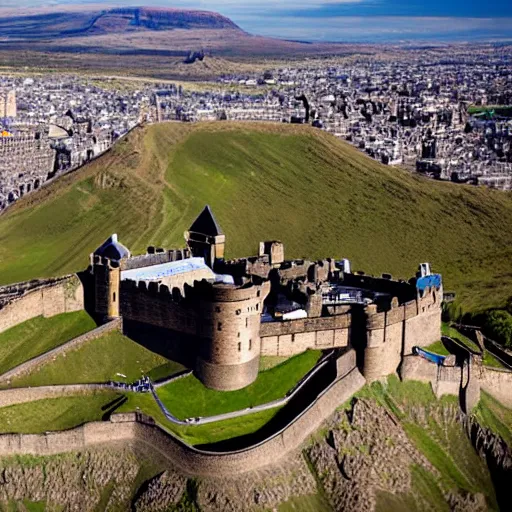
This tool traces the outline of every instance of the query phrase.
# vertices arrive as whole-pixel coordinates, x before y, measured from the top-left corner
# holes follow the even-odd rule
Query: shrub
[[[484,331],[487,336],[508,348],[512,348],[512,315],[508,312],[504,310],[495,310],[487,313],[484,326]]]

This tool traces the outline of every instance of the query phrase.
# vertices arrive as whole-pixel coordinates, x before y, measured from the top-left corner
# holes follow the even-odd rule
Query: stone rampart
[[[502,369],[486,367],[483,366],[474,370],[474,376],[476,375],[480,383],[481,389],[488,393],[507,407],[512,408],[512,371]]]
[[[41,355],[31,359],[0,375],[0,382],[5,382],[17,377],[24,375],[31,372],[41,365],[53,359],[57,356],[77,348],[82,345],[90,341],[98,338],[109,332],[122,329],[122,323],[121,319],[115,319],[67,342]]]
[[[158,451],[187,474],[205,476],[224,476],[250,471],[275,462],[291,451],[296,449],[332,414],[336,407],[344,402],[365,384],[363,376],[355,368],[342,378],[336,381],[319,396],[314,403],[282,430],[270,438],[254,446],[238,451],[221,453],[198,450],[186,444],[139,415],[114,415],[110,422],[96,422],[87,424],[68,431],[34,435],[12,434],[0,435],[0,456],[6,456],[20,454],[49,455],[69,451],[83,450],[88,447],[116,441],[126,441],[144,444]]]
[[[61,313],[77,311],[84,309],[83,286],[76,275],[71,275],[57,280],[44,281],[33,287],[22,286],[29,283],[20,283],[16,285],[9,285],[9,290],[18,287],[22,290],[21,295],[16,295],[0,309],[0,332],[8,329],[37,316],[50,317]]]
[[[121,281],[121,298],[120,311],[123,318],[161,327],[174,331],[193,335],[197,335],[197,329],[200,322],[195,311],[181,306],[179,301],[174,300],[168,286],[148,286],[145,282]]]
[[[0,390],[0,407],[5,407],[13,405],[51,398],[55,398],[67,395],[77,395],[88,394],[95,391],[113,389],[104,384],[77,384],[75,385],[67,385],[45,386]]]
[[[440,307],[441,293],[434,290],[427,290],[424,296],[407,302],[401,305],[393,305],[389,310],[378,312],[375,306],[366,307],[367,315],[367,344],[364,357],[364,375],[367,380],[374,380],[396,372],[402,361],[403,357],[411,354],[414,346],[426,346],[439,340],[441,328],[441,312]]]
[[[351,321],[351,314],[344,314],[327,317],[311,318],[278,322],[266,322],[261,324],[260,331],[262,355],[287,356],[297,354],[309,349],[323,349],[345,347],[349,344]]]

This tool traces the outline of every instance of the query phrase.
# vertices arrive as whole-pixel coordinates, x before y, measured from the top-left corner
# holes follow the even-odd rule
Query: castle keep
[[[185,235],[187,247],[178,251],[149,247],[146,255],[135,256],[113,235],[90,256],[94,285],[94,310],[103,319],[122,317],[124,326],[131,325],[149,333],[157,329],[162,343],[194,369],[198,377],[206,386],[220,390],[233,390],[245,387],[257,378],[260,355],[289,356],[311,349],[354,348],[362,374],[370,381],[397,371],[403,357],[412,353],[413,346],[426,346],[440,339],[442,283],[440,275],[431,273],[429,264],[421,264],[418,274],[407,282],[393,280],[390,275],[375,277],[350,271],[350,261],[329,259],[315,262],[306,260],[284,260],[284,245],[277,241],[261,242],[257,256],[228,261],[224,259],[225,236],[207,205]]]

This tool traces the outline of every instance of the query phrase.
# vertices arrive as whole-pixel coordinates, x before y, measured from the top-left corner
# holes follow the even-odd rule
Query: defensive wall
[[[507,407],[512,408],[512,371],[504,369],[494,368],[481,366],[474,371],[480,385],[480,388],[495,398]]]
[[[258,375],[260,351],[260,316],[263,309],[263,303],[270,289],[270,283],[264,282],[257,284],[250,282],[240,286],[217,284],[213,285],[205,281],[196,281],[193,286],[184,285],[184,293],[175,287],[171,292],[167,286],[152,282],[144,282],[122,281],[120,285],[120,314],[124,319],[164,328],[175,333],[175,339],[184,334],[188,336],[186,349],[195,357],[195,368],[199,377],[204,384],[214,389],[223,390],[239,389],[253,382]]]
[[[23,363],[0,375],[0,383],[7,382],[14,378],[30,373],[36,369],[41,365],[53,359],[57,356],[68,352],[77,348],[90,341],[98,338],[109,332],[122,329],[122,323],[121,319],[115,319],[111,321],[69,341],[51,350],[33,358]]]
[[[300,353],[308,349],[324,349],[344,347],[349,345],[352,316],[349,312],[343,315],[339,315],[277,322],[263,322],[260,327],[261,345],[261,355],[268,356],[289,356]]]
[[[18,324],[38,316],[51,317],[58,314],[80,310],[84,309],[83,287],[77,275],[70,275],[57,279],[41,280],[33,281],[6,286],[0,288],[0,333]]]
[[[399,305],[397,298],[392,299],[390,310],[378,312],[376,305],[370,305],[366,308],[367,322],[366,320],[367,342],[364,352],[364,375],[367,380],[371,381],[396,372],[403,358],[411,353],[414,346],[426,346],[438,340],[441,329],[441,316],[440,312],[442,297],[442,290],[427,289],[423,296]]]
[[[417,380],[430,383],[434,392],[438,398],[445,394],[460,396],[461,404],[465,410],[469,411],[479,403],[481,390],[486,392],[507,407],[512,408],[512,370],[497,368],[482,365],[481,358],[473,356],[468,350],[462,366],[440,366],[417,355],[409,355],[404,357],[400,370],[402,380]]]
[[[58,398],[63,396],[82,395],[97,391],[112,390],[112,388],[106,384],[74,384],[72,385],[40,386],[35,387],[17,388],[0,390],[0,407],[4,407],[51,398]]]
[[[29,454],[41,456],[80,450],[99,445],[119,441],[141,443],[159,451],[182,471],[190,475],[211,476],[225,476],[254,470],[266,465],[273,463],[291,451],[297,449],[334,411],[338,406],[349,398],[365,384],[365,380],[355,366],[355,359],[353,351],[349,351],[338,359],[338,378],[326,389],[321,393],[313,403],[281,430],[262,442],[240,450],[224,452],[215,452],[197,449],[188,445],[159,427],[150,419],[138,414],[113,415],[110,421],[89,423],[77,428],[62,432],[51,432],[37,435],[15,434],[0,435],[0,456]],[[78,386],[78,391],[82,392],[83,386]],[[27,401],[36,399],[27,396]]]

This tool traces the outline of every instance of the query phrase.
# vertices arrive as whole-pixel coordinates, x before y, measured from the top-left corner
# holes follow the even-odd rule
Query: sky
[[[512,40],[512,0],[295,0],[106,0],[104,4],[167,6],[211,10],[228,16],[243,29],[251,33],[287,39],[359,42],[440,41],[491,40]],[[103,0],[0,0],[0,6],[53,6],[56,10],[61,4],[100,3]]]

